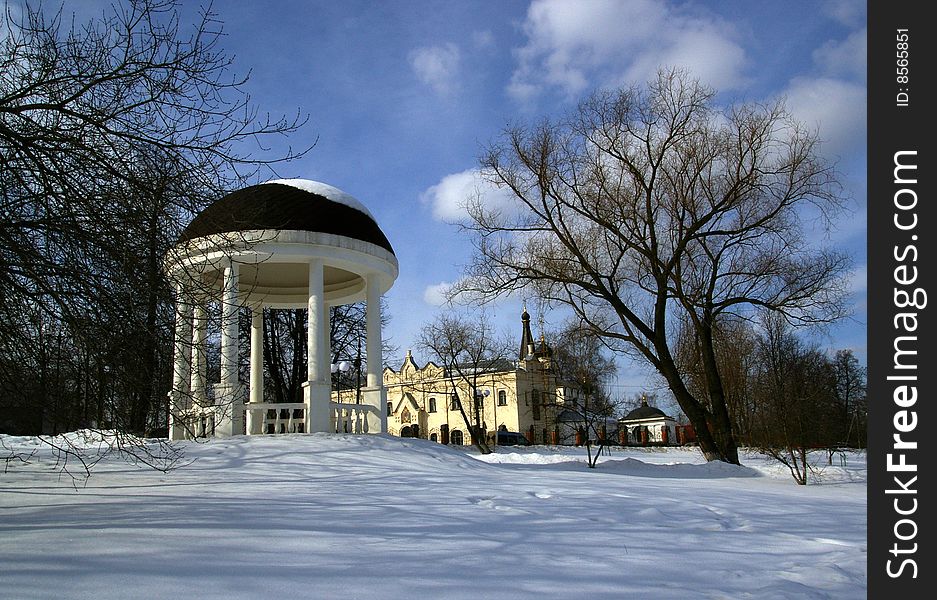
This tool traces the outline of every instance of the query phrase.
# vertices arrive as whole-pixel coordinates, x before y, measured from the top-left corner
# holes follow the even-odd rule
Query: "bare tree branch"
[[[844,315],[844,274],[850,261],[841,253],[821,248],[805,233],[806,221],[829,222],[843,206],[835,173],[816,153],[817,136],[792,119],[781,104],[736,106],[720,113],[713,104],[714,92],[679,71],[661,71],[647,87],[597,93],[583,101],[565,120],[540,122],[536,127],[512,126],[481,157],[481,167],[494,184],[511,190],[523,211],[517,216],[488,209],[481,199],[469,203],[470,220],[462,227],[474,240],[475,254],[463,283],[453,292],[492,296],[529,288],[540,297],[571,308],[577,319],[604,338],[609,346],[641,357],[661,374],[698,433],[706,458],[739,462],[721,376],[714,353],[713,328],[723,315],[747,318],[756,308],[774,311],[795,324],[824,324]],[[702,391],[692,392],[674,357],[673,341],[682,322],[691,327],[700,349],[707,384]]]

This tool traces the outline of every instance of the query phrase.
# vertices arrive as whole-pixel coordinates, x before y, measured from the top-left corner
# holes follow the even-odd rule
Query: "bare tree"
[[[355,401],[360,403],[360,389],[365,383],[365,375],[367,367],[367,356],[363,351],[366,347],[366,303],[361,302],[330,307],[330,345],[333,364],[347,363],[348,368],[346,372],[339,371],[333,374],[333,383],[337,389],[354,389],[356,393]],[[380,301],[381,328],[386,328],[391,316],[384,297]],[[397,350],[388,337],[382,336],[382,356],[392,356]]]
[[[723,384],[724,395],[735,435],[742,445],[750,445],[753,438],[756,408],[753,387],[756,378],[758,334],[748,320],[729,315],[718,318],[713,330],[713,342],[717,365]],[[699,346],[691,324],[684,321],[680,325],[676,338],[675,357],[678,368],[684,375],[687,386],[696,398],[700,398],[708,408],[707,380]]]
[[[442,314],[421,329],[418,343],[443,370],[444,379],[449,383],[453,402],[470,433],[473,445],[483,454],[492,453],[484,432],[481,387],[484,380],[492,374],[502,370],[512,352],[510,341],[495,334],[485,313],[470,317],[462,317],[452,314]],[[468,389],[468,397],[459,396],[460,390]]]
[[[232,76],[232,60],[220,49],[221,26],[208,11],[189,27],[181,22],[173,0],[121,0],[88,23],[77,23],[61,11],[49,16],[42,5],[24,4],[16,11],[5,2],[0,43],[0,380],[5,402],[42,409],[52,432],[81,427],[112,428],[120,432],[150,433],[166,421],[165,397],[171,380],[172,292],[162,273],[162,259],[194,212],[265,167],[304,153],[271,154],[257,142],[288,135],[304,124],[304,117],[273,119],[258,112],[246,92],[247,79]]]
[[[284,309],[282,310],[265,310],[263,320],[263,352],[265,359],[265,376],[269,378],[271,385],[264,387],[265,393],[271,397],[271,401],[279,403],[302,402],[302,384],[306,375],[306,335],[307,319],[305,311],[301,309]],[[242,372],[249,372],[249,365],[241,365]]]
[[[769,314],[765,318],[765,334],[759,339],[757,380],[755,384],[757,400],[755,443],[759,450],[787,466],[796,482],[805,486],[815,469],[810,460],[811,453],[839,445],[839,421],[836,414],[834,382],[828,359],[817,349],[806,346],[794,336],[789,327],[778,315]]]
[[[308,322],[305,309],[269,309],[264,311],[263,324],[263,341],[265,361],[265,379],[270,379],[271,385],[265,387],[265,393],[275,402],[302,402],[302,384],[306,374],[306,329]],[[329,307],[331,364],[347,363],[348,370],[332,373],[333,388],[341,390],[353,389],[359,391],[363,385],[367,367],[366,344],[366,303],[360,302]],[[382,336],[382,355],[389,356],[396,350],[388,338]],[[390,313],[383,298],[381,302],[382,328],[390,321]],[[242,377],[246,379],[250,364],[245,359],[240,366]],[[246,337],[248,330],[246,313],[242,317],[241,334]],[[240,347],[248,346],[245,340]]]
[[[578,323],[570,323],[554,338],[563,341],[553,351],[553,367],[561,380],[574,384],[579,393],[579,399],[572,403],[565,398],[560,409],[577,414],[579,418],[578,427],[585,432],[584,444],[587,452],[587,461],[590,468],[595,468],[602,448],[593,455],[592,440],[599,439],[604,443],[604,438],[600,435],[608,419],[614,415],[618,407],[611,399],[606,388],[607,384],[616,371],[615,361],[603,354],[604,347],[600,339],[587,329],[582,328]]]
[[[713,92],[680,71],[664,71],[645,89],[634,88],[594,94],[565,120],[510,127],[480,159],[483,169],[494,183],[513,192],[517,210],[488,208],[481,197],[467,200],[471,221],[465,226],[475,241],[474,258],[461,289],[489,296],[533,287],[537,296],[566,306],[611,348],[636,355],[658,370],[696,431],[704,457],[738,464],[737,444],[716,353],[715,328],[723,314],[749,317],[754,306],[776,311],[794,323],[823,323],[843,314],[843,274],[849,261],[843,254],[818,248],[804,230],[803,221],[809,208],[811,222],[823,222],[840,203],[834,171],[817,154],[817,136],[792,119],[781,104],[767,106],[746,104],[717,113]],[[693,393],[675,358],[674,338],[681,318],[690,325],[706,385],[702,393]]]
[[[866,371],[860,364],[852,350],[847,349],[837,351],[832,361],[831,367],[833,371],[834,383],[834,391],[837,409],[839,413],[841,433],[840,442],[845,446],[861,448],[865,447],[867,420]]]

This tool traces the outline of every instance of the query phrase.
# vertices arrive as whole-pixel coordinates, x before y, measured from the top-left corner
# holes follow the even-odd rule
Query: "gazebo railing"
[[[343,403],[331,402],[331,417],[332,431],[339,433],[369,433],[368,418],[368,413],[372,413],[379,416],[379,410],[377,407],[367,404]]]
[[[305,432],[306,408],[305,403],[249,403],[244,405],[245,415],[245,433],[252,435],[270,435]],[[368,412],[379,416],[379,409],[373,405],[363,404],[330,402],[330,431],[340,433],[369,433]]]
[[[192,408],[181,412],[176,416],[177,420],[182,426],[184,439],[193,439],[211,437],[215,434],[216,411],[214,406],[206,406]]]
[[[250,435],[267,435],[293,433],[302,433],[305,429],[305,413],[306,405],[302,403],[248,403],[244,405],[245,413],[246,433]]]

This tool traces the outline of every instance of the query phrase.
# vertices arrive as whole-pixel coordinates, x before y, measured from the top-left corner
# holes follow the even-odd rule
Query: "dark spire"
[[[522,324],[522,335],[520,344],[519,359],[524,360],[528,355],[533,354],[534,339],[531,333],[530,324],[530,317],[525,306],[521,316]]]

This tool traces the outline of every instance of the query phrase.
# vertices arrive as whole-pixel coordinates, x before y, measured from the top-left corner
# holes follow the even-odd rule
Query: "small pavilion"
[[[640,406],[634,409],[618,421],[620,429],[627,432],[624,442],[630,441],[634,443],[644,445],[648,443],[661,444],[672,444],[676,442],[676,422],[674,418],[666,414],[661,410],[648,404],[646,398],[642,397],[642,402]]]
[[[398,274],[398,263],[391,245],[368,209],[360,201],[331,185],[303,179],[279,179],[235,191],[214,202],[192,220],[165,259],[165,269],[176,286],[176,312],[173,389],[170,393],[169,430],[170,439],[291,432],[336,432],[379,433],[387,430],[382,369],[380,297],[392,286]],[[302,403],[265,403],[263,389],[263,309],[308,308],[307,372]],[[329,306],[366,301],[366,345],[367,377],[359,405],[331,402]],[[249,382],[241,383],[238,373],[239,314],[244,306],[251,309]],[[206,381],[207,343],[220,339],[220,381],[209,388]],[[220,322],[208,318],[211,303],[220,304]],[[209,331],[213,323],[219,331]]]

